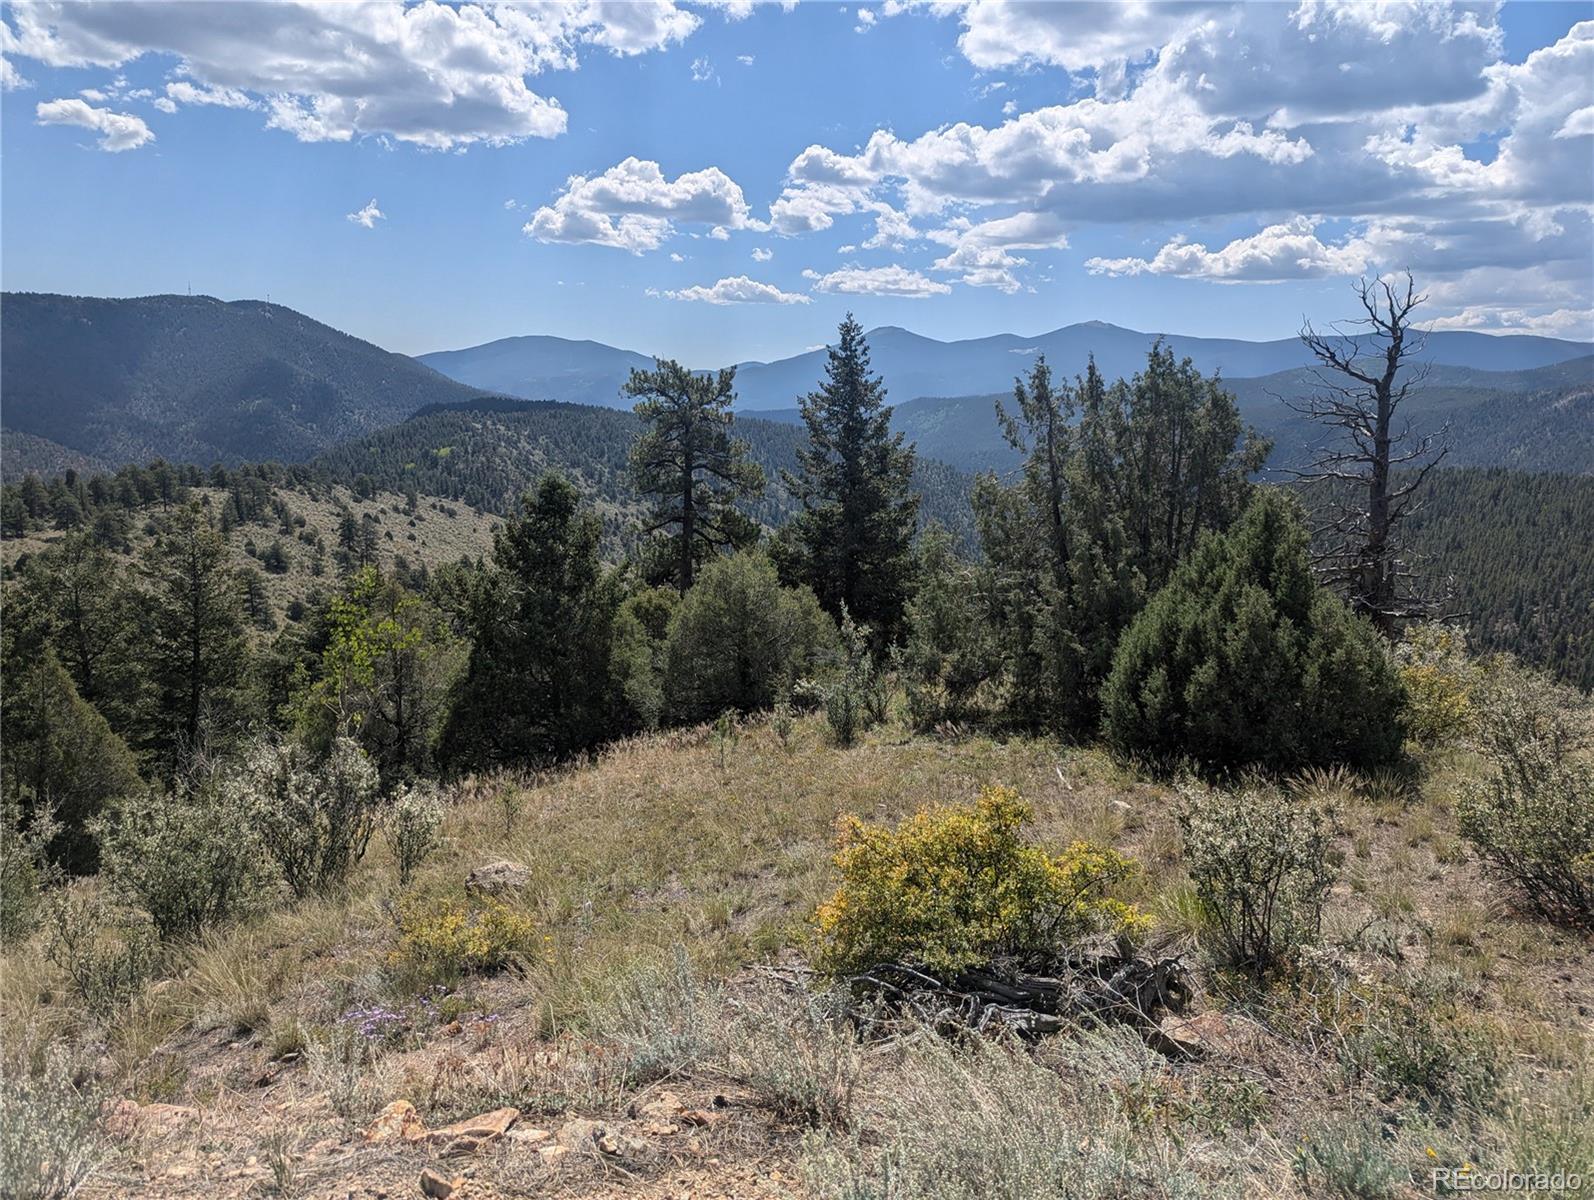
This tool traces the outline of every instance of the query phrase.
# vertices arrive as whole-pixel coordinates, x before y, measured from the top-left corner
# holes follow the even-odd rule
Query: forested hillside
[[[427,409],[400,424],[338,446],[314,459],[314,466],[329,478],[350,482],[365,474],[383,488],[401,491],[411,487],[423,493],[456,499],[487,512],[506,514],[533,480],[550,467],[566,472],[605,513],[625,513],[634,521],[641,507],[627,472],[627,454],[642,425],[631,412],[582,405],[504,401],[484,401]],[[786,523],[797,504],[782,480],[782,471],[793,469],[804,434],[799,426],[740,417],[733,432],[749,444],[750,457],[763,468],[769,486],[762,499],[746,502],[744,511],[770,529]],[[974,545],[969,476],[942,463],[921,457],[915,469],[913,485],[923,498],[920,519],[941,524],[968,550]]]
[[[1436,365],[1408,407],[1416,429],[1437,429],[1450,422],[1451,465],[1512,467],[1523,470],[1585,474],[1594,472],[1594,358],[1586,357],[1538,368],[1500,372]],[[892,426],[906,434],[922,453],[968,471],[1013,469],[1022,457],[1006,443],[995,417],[995,403],[1009,399],[1011,391],[965,396],[927,396],[896,405]],[[1288,408],[1285,401],[1310,394],[1317,381],[1310,370],[1302,368],[1254,378],[1223,377],[1223,385],[1234,394],[1242,418],[1275,443],[1269,466],[1298,465],[1321,438],[1314,426]],[[1050,361],[1054,373],[1072,380],[1085,361]],[[770,420],[796,422],[795,408],[760,413]]]
[[[1459,467],[1432,472],[1426,482],[1426,498],[1409,519],[1412,545],[1436,577],[1448,581],[1455,597],[1455,607],[1480,649],[1509,651],[1585,689],[1594,688],[1594,477]]]
[[[4,429],[39,436],[104,463],[118,464],[162,457],[172,461],[227,462],[305,459],[337,441],[401,420],[426,404],[467,400],[480,394],[412,360],[338,331],[282,306],[256,301],[224,302],[211,297],[166,295],[124,300],[8,292],[0,305],[0,386],[4,394]]]
[[[295,621],[353,571],[369,565],[421,589],[435,568],[488,553],[497,518],[442,498],[377,490],[364,480],[357,491],[302,467],[261,464],[240,468],[178,466],[159,462],[93,475],[70,472],[45,482],[33,476],[7,485],[0,499],[0,561],[9,580],[32,558],[56,556],[75,541],[127,569],[142,561],[163,535],[173,515],[196,503],[218,529],[239,598],[252,628],[263,634]]]

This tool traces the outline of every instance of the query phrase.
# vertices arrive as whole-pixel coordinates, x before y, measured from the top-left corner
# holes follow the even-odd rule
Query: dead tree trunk
[[[1402,403],[1420,387],[1428,374],[1427,365],[1414,361],[1423,349],[1424,335],[1412,326],[1412,312],[1425,301],[1407,272],[1403,288],[1387,280],[1360,280],[1355,289],[1365,316],[1335,324],[1329,333],[1318,333],[1308,322],[1299,335],[1318,361],[1314,394],[1284,401],[1294,411],[1327,427],[1332,435],[1298,477],[1322,485],[1321,518],[1313,531],[1315,556],[1321,575],[1365,616],[1387,637],[1397,636],[1402,620],[1434,614],[1438,601],[1425,593],[1405,554],[1401,527],[1428,472],[1445,457],[1445,429],[1416,435],[1399,415]]]

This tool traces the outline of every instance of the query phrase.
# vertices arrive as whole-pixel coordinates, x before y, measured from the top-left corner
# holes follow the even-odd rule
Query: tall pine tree
[[[758,525],[734,508],[736,499],[761,495],[766,484],[761,468],[747,459],[747,443],[731,438],[734,367],[714,374],[694,374],[672,360],[658,360],[653,371],[632,370],[624,393],[638,400],[634,410],[648,427],[634,444],[629,467],[638,491],[656,499],[644,532],[651,535],[674,530],[668,537],[667,560],[678,590],[684,594],[692,585],[697,567],[717,553],[750,545],[758,537]]]
[[[870,375],[869,349],[862,328],[850,313],[840,326],[837,343],[828,350],[825,384],[800,402],[810,444],[798,451],[798,472],[785,474],[786,483],[804,506],[775,552],[785,581],[810,585],[826,610],[837,616],[845,608],[856,621],[873,626],[881,637],[894,638],[900,627],[914,570],[912,547],[919,500],[910,487],[916,454],[899,433],[892,435],[882,380]]]
[[[615,573],[604,570],[599,555],[601,521],[582,507],[575,487],[561,476],[549,472],[523,501],[522,513],[494,532],[493,564],[466,584],[461,616],[474,642],[443,739],[443,756],[459,766],[554,762],[596,745],[615,733],[621,698],[610,667],[615,620],[622,592]]]
[[[149,554],[144,570],[151,585],[151,619],[150,674],[154,701],[146,742],[164,768],[174,770],[206,737],[223,734],[238,716],[239,692],[244,677],[246,645],[237,579],[227,561],[226,546],[200,505],[192,503],[176,512]]]

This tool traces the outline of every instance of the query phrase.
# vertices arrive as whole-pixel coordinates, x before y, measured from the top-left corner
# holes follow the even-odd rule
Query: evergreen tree
[[[142,786],[131,753],[101,715],[79,695],[48,643],[31,640],[10,620],[1,633],[0,667],[6,683],[0,695],[0,799],[20,811],[26,823],[48,813],[60,826],[48,849],[53,860],[74,873],[95,871],[99,857],[89,826],[110,803]]]
[[[317,670],[318,677],[300,698],[299,722],[311,747],[328,752],[339,733],[353,737],[376,764],[386,785],[415,776],[430,765],[450,689],[463,664],[463,652],[440,613],[430,604],[369,566],[352,577],[343,594],[332,599],[326,614],[326,641]]]
[[[596,745],[612,734],[617,704],[610,670],[613,624],[622,593],[616,576],[603,568],[599,556],[600,520],[581,506],[576,488],[561,476],[550,472],[523,501],[522,513],[495,531],[492,564],[464,582],[463,622],[474,642],[444,737],[445,756],[462,765],[553,762]]]
[[[997,406],[1008,443],[1026,455],[1022,476],[1011,488],[986,477],[976,488],[975,509],[989,570],[992,613],[1008,663],[1008,716],[1019,724],[1048,726],[1079,734],[1094,729],[1099,719],[1098,694],[1122,631],[1204,530],[1225,528],[1238,516],[1251,490],[1249,476],[1265,458],[1267,444],[1243,431],[1233,396],[1158,343],[1134,380],[1107,386],[1092,361],[1073,387],[1057,387],[1043,358],[1015,385],[1013,414]]]
[[[786,474],[787,484],[803,505],[777,552],[783,578],[810,586],[827,612],[837,617],[844,610],[888,640],[896,636],[909,593],[913,570],[912,544],[919,502],[910,485],[916,454],[899,433],[892,435],[882,380],[870,376],[869,350],[862,328],[850,313],[840,326],[837,344],[828,350],[825,384],[800,402],[809,444],[798,451],[798,472]]]
[[[200,745],[202,730],[208,737],[224,733],[240,714],[239,691],[246,667],[246,645],[237,579],[228,564],[226,546],[202,508],[192,503],[177,511],[147,557],[144,571],[151,587],[149,673],[153,689],[153,709],[147,722],[146,745],[169,772]]]
[[[7,619],[36,623],[67,670],[79,695],[98,709],[122,737],[130,736],[139,709],[141,685],[135,648],[142,602],[113,557],[84,534],[70,534],[48,552],[29,558],[22,571],[21,590],[8,604]]]
[[[781,690],[799,676],[812,671],[821,652],[835,647],[835,628],[807,588],[783,588],[769,559],[759,551],[749,551],[711,563],[671,617],[666,651],[665,702],[671,718],[684,724],[711,720],[729,709],[744,713],[772,707]]]
[[[762,469],[747,459],[747,444],[731,438],[734,367],[713,375],[692,373],[672,360],[658,360],[653,371],[632,370],[624,394],[638,400],[634,410],[647,427],[633,445],[629,465],[636,489],[656,502],[643,531],[647,536],[671,529],[669,556],[677,589],[683,593],[691,588],[697,566],[719,552],[747,546],[757,539],[758,526],[734,507],[735,500],[762,495],[765,481]]]
[[[1300,507],[1279,489],[1261,489],[1240,521],[1226,534],[1208,534],[1123,636],[1103,696],[1105,730],[1118,751],[1169,760],[1187,758],[1213,770],[1258,765],[1281,770],[1337,763],[1374,766],[1397,758],[1403,741],[1402,691],[1391,661],[1375,629],[1314,581]]]

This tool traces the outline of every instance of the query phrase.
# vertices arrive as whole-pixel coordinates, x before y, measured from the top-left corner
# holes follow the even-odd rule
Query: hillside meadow
[[[894,719],[850,749],[837,749],[819,718],[763,719],[632,739],[557,774],[468,778],[448,790],[440,842],[402,888],[391,847],[378,837],[341,894],[288,905],[174,947],[157,980],[134,984],[112,1009],[92,1014],[39,935],[4,957],[5,1056],[12,1065],[63,1055],[102,1078],[102,1130],[86,1135],[99,1168],[83,1195],[413,1196],[424,1169],[464,1196],[1413,1196],[1430,1194],[1430,1168],[1524,1164],[1594,1172],[1594,979],[1584,941],[1524,916],[1459,839],[1453,800],[1460,782],[1484,769],[1465,747],[1431,753],[1422,782],[1328,773],[1294,783],[1339,811],[1321,940],[1290,978],[1259,989],[1211,966],[1205,918],[1183,866],[1175,789],[1095,751],[1032,738],[916,737]],[[833,837],[844,814],[892,824],[926,805],[960,805],[992,784],[1013,786],[1034,807],[1027,837],[1054,849],[1080,839],[1119,849],[1139,865],[1120,893],[1152,917],[1148,941],[1194,968],[1196,1032],[1171,1054],[1110,1025],[1028,1043],[999,1035],[946,1041],[927,1028],[863,1038],[832,1019],[837,994],[809,970],[816,908],[837,887]],[[491,969],[414,955],[424,924],[465,905],[471,872],[504,861],[526,870],[495,902],[528,936]],[[482,1143],[416,1134],[507,1108],[519,1119]],[[381,1132],[397,1111],[418,1141]]]

